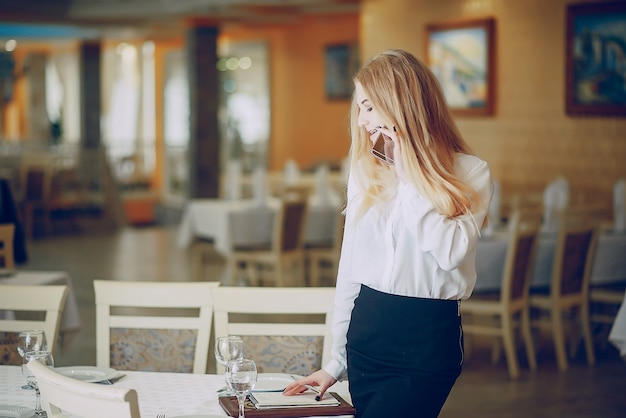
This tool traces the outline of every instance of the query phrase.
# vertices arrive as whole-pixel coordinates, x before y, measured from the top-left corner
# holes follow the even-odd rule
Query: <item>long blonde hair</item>
[[[419,192],[431,201],[443,216],[453,217],[469,213],[473,205],[479,201],[478,193],[454,174],[455,152],[471,154],[469,147],[463,139],[452,118],[437,79],[429,69],[411,54],[402,50],[389,50],[371,58],[356,74],[354,81],[360,83],[372,105],[385,121],[388,128],[395,127],[402,152],[401,161],[404,172]],[[352,141],[350,154],[351,168],[365,193],[359,212],[362,213],[377,202],[387,200],[391,195],[388,185],[390,181],[395,181],[395,170],[388,165],[377,161],[370,153],[371,143],[369,135],[363,127],[358,126],[359,108],[354,95],[351,107],[351,133]]]

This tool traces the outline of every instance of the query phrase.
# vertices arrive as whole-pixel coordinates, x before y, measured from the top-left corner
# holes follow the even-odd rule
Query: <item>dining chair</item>
[[[45,234],[49,234],[52,229],[49,206],[51,190],[53,169],[53,162],[49,155],[30,154],[32,155],[25,155],[21,164],[20,183],[21,194],[20,205],[24,221],[25,235],[27,239],[33,238],[35,231],[35,224],[42,223]]]
[[[37,361],[33,361],[27,364],[36,379],[41,396],[42,407],[47,413],[49,418],[83,417],[98,418],[140,418],[138,395],[135,389],[123,388],[115,386],[97,384],[86,382],[66,376]]]
[[[0,272],[13,272],[15,269],[14,244],[15,224],[0,224]]]
[[[59,331],[61,317],[70,288],[66,285],[48,285],[44,286],[34,285],[3,285],[0,294],[0,310],[12,312],[8,317],[0,317],[0,331],[5,332],[5,338],[11,338],[11,333],[18,333],[23,330],[40,329],[45,332],[49,351],[55,354]],[[1,344],[2,350],[12,350],[17,348],[17,337],[13,335],[14,347],[9,344]],[[9,352],[4,352],[11,363],[21,364],[21,358],[12,357]]]
[[[345,217],[341,210],[336,209],[334,224],[334,233],[331,241],[320,243],[305,243],[305,257],[308,269],[308,284],[311,286],[319,286],[322,278],[330,278],[333,285],[336,283],[336,278],[340,256],[342,242],[345,222]]]
[[[332,342],[332,324],[335,288],[330,287],[305,288],[301,287],[216,287],[211,289],[214,303],[214,320],[215,338],[230,335],[238,335],[244,339],[244,355],[256,361],[260,372],[276,372],[306,375],[316,370],[329,361]],[[218,373],[224,373],[224,367],[218,364]]]
[[[233,245],[227,260],[228,268],[231,273],[231,284],[236,280],[241,269],[246,272],[251,284],[255,286],[265,282],[268,277],[278,286],[286,285],[286,278],[290,275],[292,285],[305,285],[304,276],[304,235],[308,210],[308,204],[305,199],[296,198],[292,199],[281,199],[279,209],[274,217],[271,241],[267,243],[248,245]],[[232,232],[234,222],[228,222]]]
[[[529,366],[532,371],[536,368],[535,354],[531,334],[529,311],[529,290],[532,268],[536,252],[539,231],[541,226],[541,211],[530,209],[516,209],[509,220],[508,244],[500,291],[497,295],[488,295],[474,294],[467,300],[462,301],[460,306],[463,319],[463,331],[465,335],[480,335],[497,337],[503,344],[510,378],[517,378],[519,374],[519,366],[515,340],[515,333],[517,329],[521,330]],[[492,361],[497,362],[500,347],[499,344],[493,346]]]
[[[603,284],[590,286],[589,294],[590,304],[590,319],[592,330],[600,348],[604,349],[609,342],[608,337],[611,329],[616,319],[619,310],[624,301],[626,289],[623,283],[619,284]]]
[[[582,333],[588,364],[593,365],[595,360],[590,322],[589,303],[589,281],[599,233],[599,220],[581,210],[569,211],[565,210],[559,224],[553,261],[550,285],[548,289],[535,289],[531,291],[530,302],[532,318],[530,323],[533,328],[549,330],[554,344],[558,368],[563,371],[568,369],[568,359],[565,345],[566,330],[564,326],[564,320],[574,323],[578,318],[578,329],[572,336],[578,336]],[[574,357],[579,340],[573,337],[570,349],[570,356]]]
[[[201,374],[206,373],[213,311],[211,289],[219,285],[219,282],[165,282],[94,280],[94,287],[96,306],[96,361],[98,367],[110,367],[123,370],[134,370],[191,373]]]

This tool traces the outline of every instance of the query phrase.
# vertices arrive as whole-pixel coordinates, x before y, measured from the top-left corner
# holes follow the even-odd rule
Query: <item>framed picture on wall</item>
[[[326,46],[324,59],[325,69],[325,90],[327,99],[350,99],[354,88],[352,79],[358,70],[359,66],[358,47],[356,43],[339,44]]]
[[[581,4],[569,5],[567,9],[566,50],[566,113],[572,115],[615,115],[626,116],[626,2],[613,2],[609,3]]]
[[[427,63],[439,80],[449,106],[455,115],[493,115],[495,110],[495,20],[491,18],[485,18],[443,23],[436,23],[427,25],[426,48]]]

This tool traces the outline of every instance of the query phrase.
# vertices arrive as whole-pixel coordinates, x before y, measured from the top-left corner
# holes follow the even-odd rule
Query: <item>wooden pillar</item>
[[[189,198],[213,198],[218,196],[219,190],[220,158],[220,145],[218,125],[218,74],[216,66],[217,60],[217,43],[218,31],[217,27],[198,26],[188,29],[186,44],[187,50],[190,109],[190,134],[188,151],[189,169]]]
[[[82,149],[96,149],[100,147],[101,143],[101,130],[100,126],[101,108],[101,46],[99,42],[86,42],[81,45],[80,50],[80,84],[81,106],[81,134],[80,143]]]

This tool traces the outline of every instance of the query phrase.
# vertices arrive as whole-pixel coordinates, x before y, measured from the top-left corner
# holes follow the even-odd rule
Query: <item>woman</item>
[[[487,164],[471,154],[454,123],[437,80],[430,70],[409,53],[401,50],[390,50],[372,58],[356,75],[351,112],[351,148],[345,230],[337,281],[333,334],[332,360],[320,370],[289,385],[284,392],[288,396],[304,391],[304,385],[318,385],[322,394],[346,372],[357,418],[414,417],[437,417],[459,373],[463,360],[463,341],[459,308],[460,300],[469,297],[475,284],[475,264],[476,243],[485,220],[491,193],[491,179]],[[375,158],[371,149],[381,134],[386,136],[384,151],[388,157]]]

